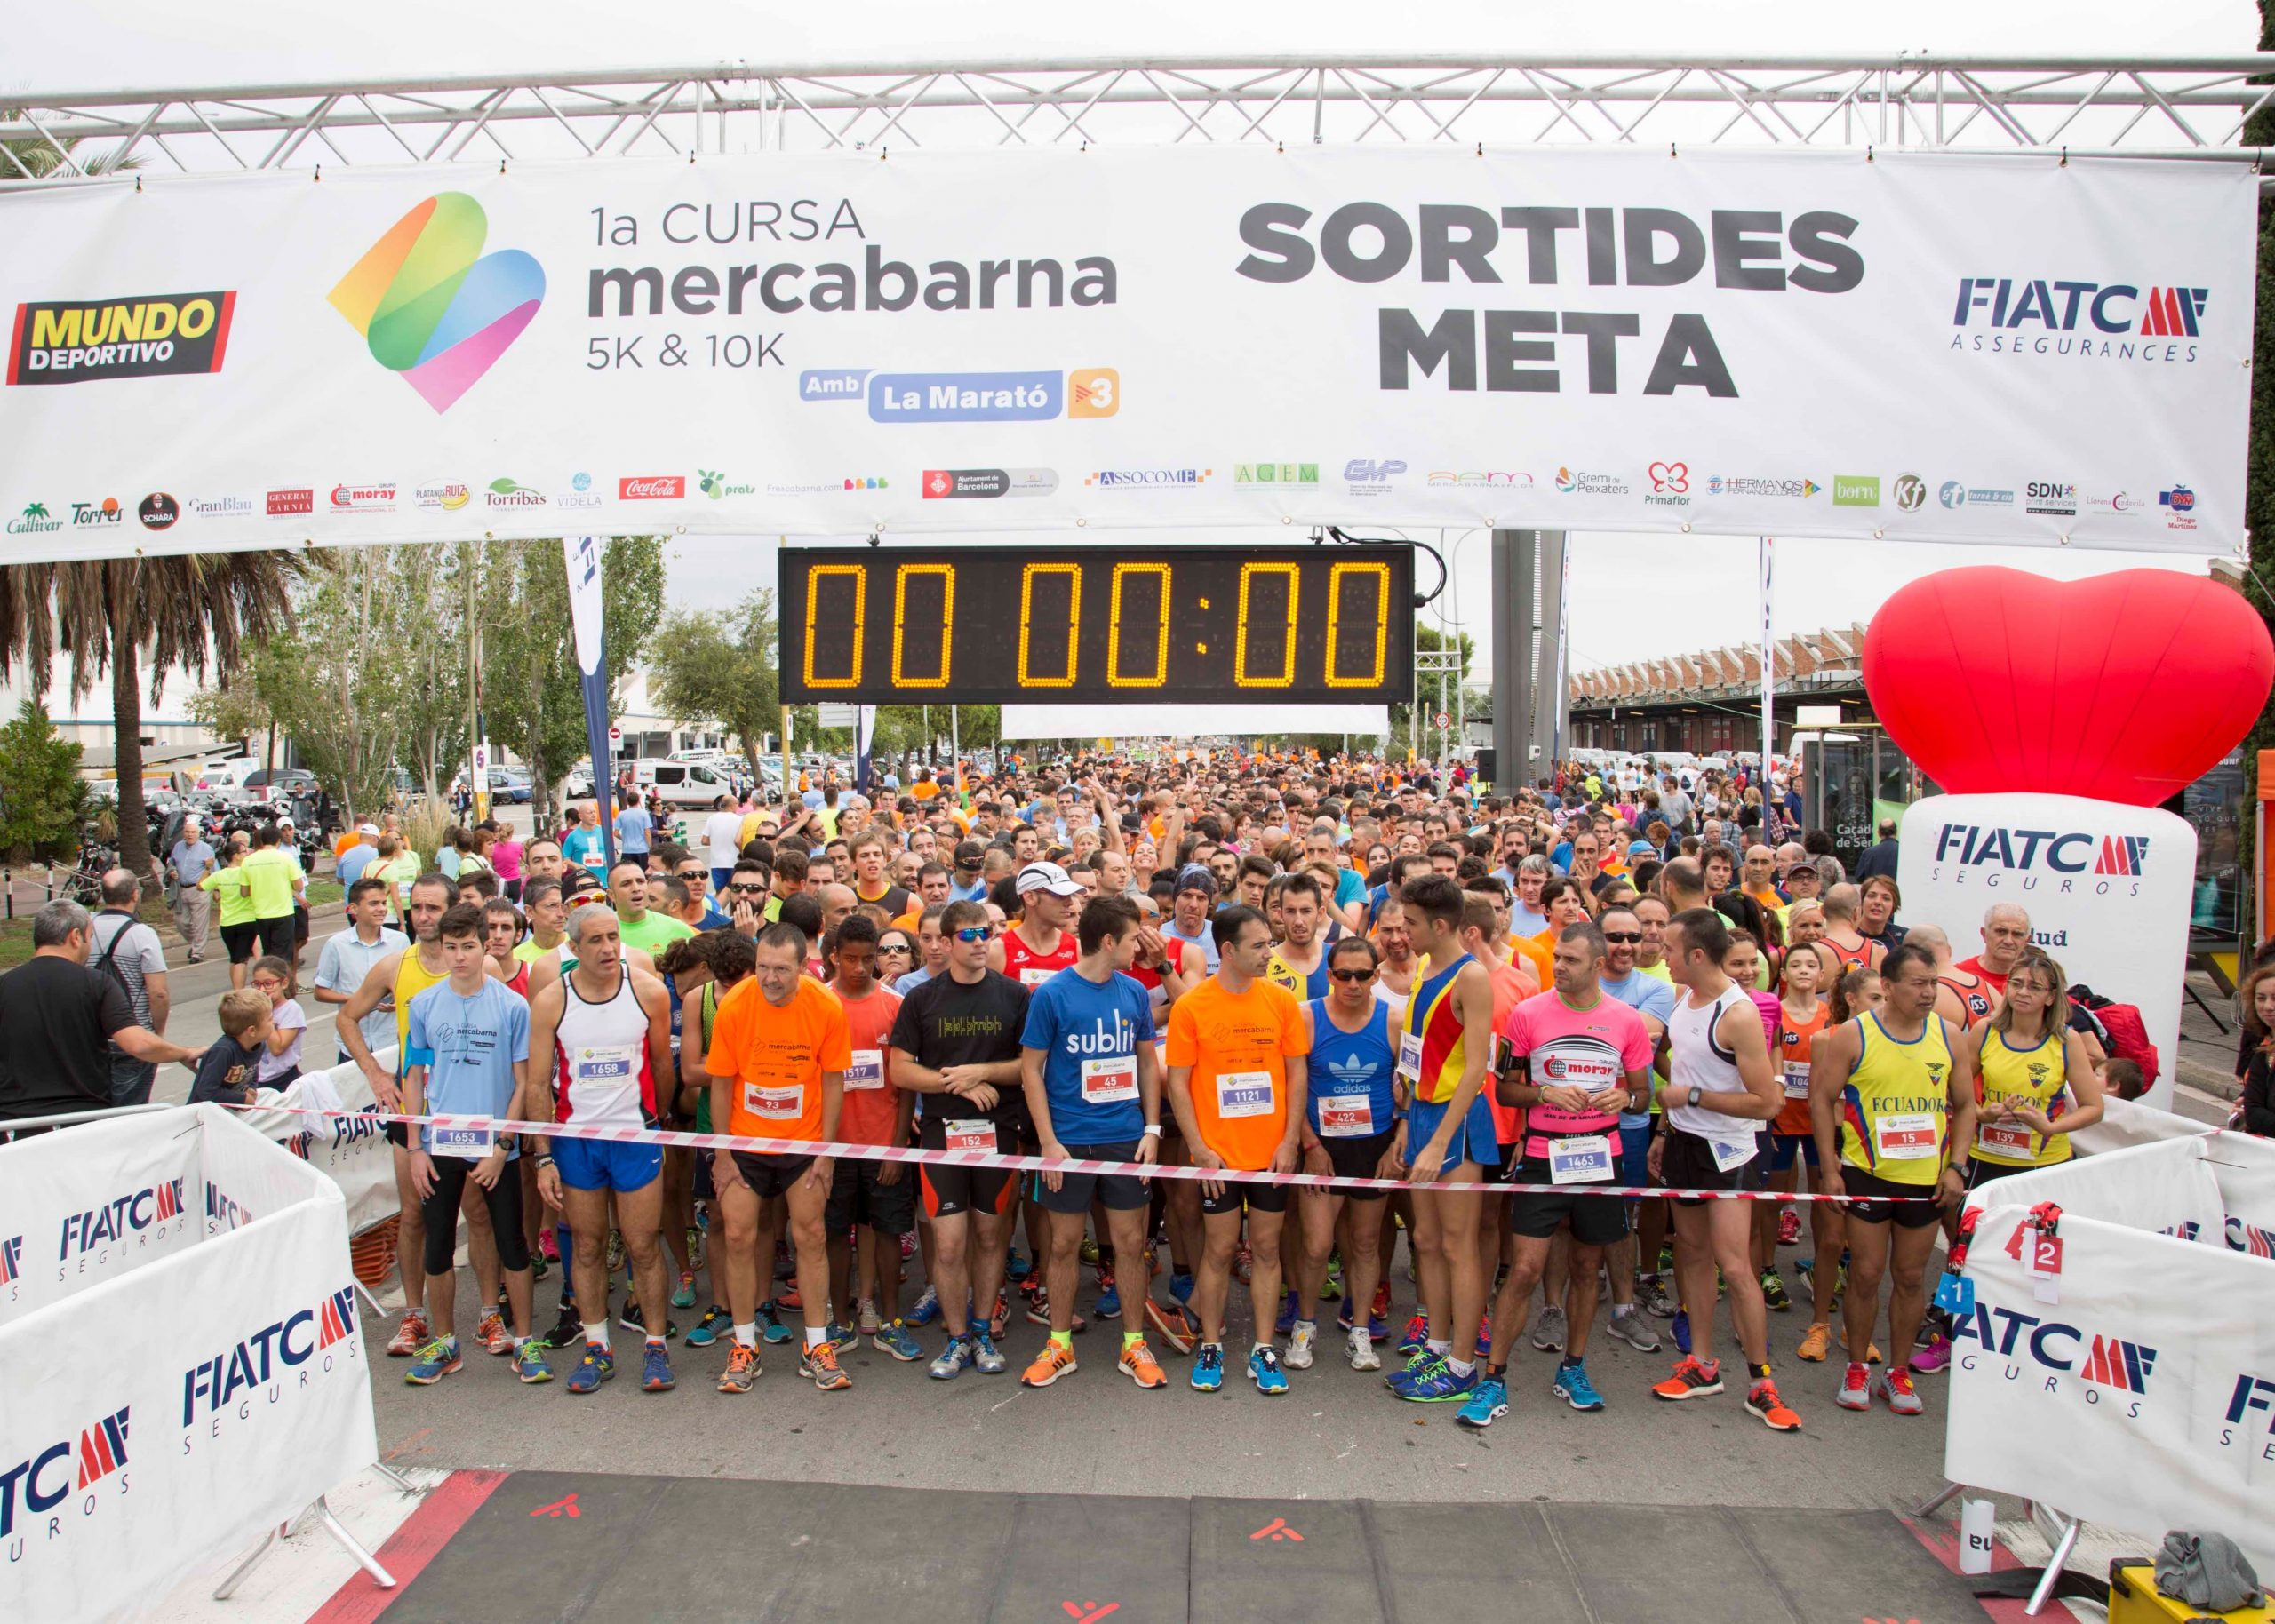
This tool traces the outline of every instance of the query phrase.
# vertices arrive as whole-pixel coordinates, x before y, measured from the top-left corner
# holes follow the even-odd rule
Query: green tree
[[[778,633],[771,590],[754,589],[731,611],[673,612],[662,624],[650,665],[654,702],[675,719],[685,722],[714,722],[735,735],[754,777],[759,774],[759,755],[763,738],[780,724],[779,689],[775,665]]]
[[[303,568],[298,557],[280,552],[243,552],[20,564],[0,568],[0,677],[21,665],[36,696],[44,697],[56,657],[69,654],[69,689],[75,698],[85,696],[106,671],[110,678],[118,793],[119,844],[122,864],[140,875],[154,875],[142,789],[140,664],[150,665],[153,704],[170,673],[180,670],[203,679],[210,666],[229,673],[239,665],[243,651],[291,624],[292,584]]]
[[[21,701],[15,719],[0,727],[0,856],[13,864],[76,855],[88,789],[78,773],[84,747],[58,736],[43,705],[28,697]]]

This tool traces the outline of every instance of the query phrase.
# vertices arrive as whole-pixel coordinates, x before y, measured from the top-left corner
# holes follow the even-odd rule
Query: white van
[[[733,796],[734,790],[725,775],[710,765],[676,760],[638,760],[629,763],[636,784],[643,792],[652,788],[668,806],[708,809],[721,795]]]

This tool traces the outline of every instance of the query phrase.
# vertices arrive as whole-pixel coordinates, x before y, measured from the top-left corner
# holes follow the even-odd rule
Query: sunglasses
[[[881,946],[878,950],[879,955],[892,954],[909,955],[914,951],[907,945],[896,943]]]
[[[762,883],[737,882],[727,888],[733,892],[749,895],[762,895],[768,888]]]
[[[1373,972],[1369,970],[1345,969],[1330,971],[1330,976],[1336,981],[1349,983],[1363,983],[1374,979]]]
[[[960,942],[970,943],[989,939],[994,934],[992,927],[964,927],[954,932],[954,939]]]
[[[1615,943],[1639,943],[1644,939],[1641,932],[1607,932],[1603,933],[1606,942]]]

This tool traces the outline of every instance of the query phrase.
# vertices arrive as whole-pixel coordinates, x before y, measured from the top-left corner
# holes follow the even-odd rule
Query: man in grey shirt
[[[187,963],[201,963],[208,939],[210,897],[198,884],[215,865],[215,851],[203,838],[201,820],[195,814],[186,817],[167,859],[175,888],[173,909],[178,928],[188,944]]]
[[[156,932],[136,916],[141,885],[125,868],[106,871],[101,879],[103,910],[93,917],[90,934],[89,963],[98,970],[114,975],[125,990],[137,1025],[163,1037],[171,1006],[165,957]],[[156,1065],[139,1059],[114,1043],[111,1047],[113,1103],[123,1106],[148,1103]]]

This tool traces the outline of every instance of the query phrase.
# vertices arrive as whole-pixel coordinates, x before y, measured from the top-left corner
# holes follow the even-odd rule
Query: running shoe
[[[1687,1355],[1677,1363],[1672,1377],[1655,1385],[1651,1390],[1656,1397],[1669,1401],[1680,1401],[1723,1392],[1723,1381],[1719,1361],[1709,1366]]]
[[[1100,1272],[1101,1290],[1093,1303],[1092,1313],[1101,1319],[1118,1320],[1122,1318],[1122,1302],[1111,1267]]]
[[[912,1230],[898,1238],[900,1255],[904,1262],[910,1261],[915,1256],[919,1244],[915,1231]]]
[[[1083,1265],[1095,1268],[1099,1264],[1101,1256],[1097,1238],[1086,1234],[1080,1244],[1079,1251],[1080,1260]]]
[[[760,1303],[756,1312],[756,1323],[762,1340],[770,1344],[781,1344],[789,1341],[791,1333],[782,1324],[775,1302],[769,1302]]]
[[[603,1381],[613,1379],[617,1372],[612,1350],[587,1342],[583,1357],[567,1381],[567,1390],[573,1394],[588,1394],[594,1392]]]
[[[1418,1311],[1410,1317],[1396,1346],[1396,1350],[1400,1355],[1410,1357],[1425,1347],[1428,1338],[1429,1322],[1425,1314]]]
[[[941,1309],[937,1288],[928,1284],[923,1293],[909,1312],[903,1317],[903,1322],[911,1327],[921,1328],[929,1325],[940,1316]]]
[[[1042,1388],[1050,1385],[1062,1377],[1074,1373],[1079,1367],[1071,1348],[1064,1347],[1055,1338],[1047,1338],[1042,1350],[1019,1378],[1021,1385],[1031,1388]]]
[[[552,1226],[547,1226],[541,1230],[539,1238],[539,1253],[542,1257],[551,1262],[557,1262],[561,1261],[555,1232]]]
[[[1033,1267],[1028,1258],[1014,1247],[1008,1252],[1006,1272],[1008,1279],[1016,1282],[1025,1281],[1029,1276]]]
[[[1380,1370],[1381,1366],[1379,1356],[1375,1352],[1371,1339],[1355,1326],[1346,1327],[1346,1361],[1352,1370],[1365,1372]]]
[[[1898,1369],[1883,1373],[1878,1383],[1878,1389],[1896,1414],[1905,1416],[1918,1416],[1924,1413],[1924,1403],[1917,1390],[1911,1374],[1907,1370]]]
[[[1470,1429],[1481,1430],[1509,1413],[1505,1379],[1498,1376],[1484,1375],[1478,1381],[1474,1390],[1456,1413],[1456,1422]]]
[[[1407,1401],[1425,1403],[1465,1401],[1475,1390],[1481,1379],[1479,1372],[1473,1365],[1466,1374],[1457,1373],[1449,1360],[1440,1358],[1426,1374],[1419,1375],[1396,1390],[1399,1397]]]
[[[1379,1280],[1369,1311],[1369,1318],[1371,1322],[1386,1323],[1391,1310],[1391,1294],[1387,1278]],[[1372,1333],[1379,1339],[1385,1333],[1377,1330]]]
[[[1252,1278],[1253,1256],[1247,1241],[1243,1238],[1237,1246],[1233,1265],[1233,1276],[1243,1284],[1249,1283]]]
[[[1824,1362],[1828,1355],[1831,1340],[1830,1325],[1825,1322],[1813,1322],[1797,1348],[1797,1357],[1806,1362]]]
[[[988,1319],[986,1330],[992,1340],[998,1341],[1002,1340],[1009,1327],[1011,1311],[1004,1296],[999,1294]]]
[[[415,1357],[433,1338],[426,1315],[412,1310],[404,1315],[395,1335],[388,1343],[386,1351],[388,1357]]]
[[[1022,1291],[1026,1299],[1026,1318],[1031,1323],[1047,1328],[1050,1325],[1050,1305],[1047,1289],[1039,1282],[1032,1282]]]
[[[794,1281],[787,1281],[778,1286],[773,1301],[778,1310],[788,1311],[802,1310],[803,1306],[802,1293]]]
[[[826,1338],[839,1353],[850,1352],[858,1346],[859,1333],[851,1326],[832,1321],[826,1326]]]
[[[1800,1238],[1800,1222],[1799,1212],[1792,1206],[1781,1207],[1777,1222],[1777,1244],[1782,1246],[1790,1246],[1799,1244]]]
[[[1167,1387],[1168,1378],[1142,1339],[1126,1345],[1120,1356],[1117,1367],[1142,1389],[1151,1390]]]
[[[714,1303],[708,1307],[700,1319],[685,1335],[685,1344],[690,1348],[706,1347],[714,1344],[730,1329],[731,1320],[730,1310],[722,1305]]]
[[[405,1373],[406,1384],[432,1385],[464,1367],[458,1337],[435,1338],[423,1347]]]
[[[1910,1371],[1915,1374],[1931,1374],[1944,1370],[1951,1364],[1954,1350],[1953,1344],[1948,1336],[1938,1333],[1925,1348],[1914,1352],[1908,1362]]]
[[[707,1252],[707,1224],[699,1223],[690,1227],[685,1231],[686,1254],[690,1270],[699,1270],[705,1266]],[[678,1306],[691,1306],[691,1304],[682,1304]]]
[[[1674,1252],[1671,1243],[1665,1243],[1661,1246],[1657,1265],[1657,1273],[1663,1276],[1672,1274],[1674,1268]]]
[[[1582,1362],[1561,1363],[1556,1372],[1552,1390],[1556,1397],[1565,1399],[1574,1410],[1587,1413],[1601,1411],[1606,1407],[1604,1399],[1593,1387]]]
[[[1678,1306],[1656,1276],[1639,1278],[1637,1291],[1638,1304],[1655,1318],[1670,1320],[1677,1311]]]
[[[611,1277],[625,1268],[627,1255],[625,1245],[621,1232],[612,1229],[608,1237],[605,1257],[606,1272]]]
[[[977,1349],[969,1335],[962,1337],[951,1337],[941,1353],[929,1365],[929,1374],[933,1380],[948,1381],[957,1378],[973,1363]]]
[[[1289,1389],[1278,1351],[1272,1346],[1258,1346],[1253,1349],[1248,1366],[1248,1373],[1260,1393],[1268,1396],[1284,1395]]]
[[[583,1340],[583,1328],[580,1314],[573,1304],[564,1302],[561,1307],[555,1326],[539,1339],[551,1350],[568,1350]]]
[[[882,1323],[871,1337],[872,1346],[900,1362],[914,1362],[922,1357],[921,1345],[901,1320]]]
[[[1671,1320],[1671,1332],[1679,1351],[1686,1357],[1691,1352],[1692,1341],[1690,1326],[1687,1310],[1678,1310]]]
[[[647,1327],[643,1306],[635,1300],[627,1300],[621,1316],[624,1324],[645,1332]],[[667,1341],[677,1338],[680,1328],[667,1313],[663,1334]]]
[[[799,1374],[813,1381],[818,1391],[842,1390],[851,1386],[851,1377],[839,1366],[835,1345],[826,1340],[805,1349],[801,1357]]]
[[[1773,1381],[1766,1377],[1754,1381],[1749,1389],[1745,1405],[1747,1412],[1760,1420],[1774,1432],[1792,1432],[1801,1429],[1801,1421],[1798,1414],[1783,1402]]]
[[[1193,1390],[1214,1393],[1221,1389],[1223,1379],[1223,1356],[1221,1345],[1215,1343],[1201,1343],[1199,1348],[1189,1380]]]
[[[1870,1365],[1879,1365],[1883,1363],[1883,1356],[1875,1342],[1868,1342],[1866,1362]]]
[[[1401,1370],[1385,1374],[1385,1383],[1394,1394],[1402,1397],[1411,1386],[1441,1368],[1445,1357],[1425,1347],[1416,1354]]]
[[[1548,1304],[1545,1305],[1532,1325],[1530,1340],[1536,1349],[1545,1352],[1561,1351],[1569,1334],[1566,1311],[1561,1305]]]
[[[1872,1383],[1867,1366],[1852,1361],[1847,1365],[1841,1387],[1835,1397],[1835,1404],[1842,1409],[1858,1412],[1867,1411],[1870,1406]]]
[[[695,1276],[691,1271],[682,1271],[678,1278],[678,1284],[669,1298],[669,1305],[674,1308],[689,1309],[694,1307],[696,1295],[694,1288]]]
[[[1647,1315],[1639,1308],[1632,1306],[1623,1310],[1616,1310],[1610,1317],[1608,1328],[1609,1334],[1621,1340],[1639,1352],[1648,1354],[1659,1352],[1661,1346],[1660,1341],[1649,1325]]]
[[[495,1309],[485,1310],[478,1322],[474,1339],[489,1355],[497,1356],[510,1354],[514,1348],[514,1339],[503,1318]]]
[[[1292,1323],[1289,1334],[1290,1340],[1283,1358],[1286,1367],[1294,1370],[1305,1370],[1313,1367],[1317,1331],[1313,1322],[1298,1320]]]
[[[1388,1334],[1386,1318],[1381,1314],[1369,1314],[1365,1333],[1370,1341],[1381,1341]],[[1348,1333],[1354,1329],[1355,1322],[1351,1316],[1349,1304],[1347,1301],[1337,1318],[1338,1327]]]
[[[994,1338],[986,1330],[981,1330],[973,1337],[973,1363],[982,1375],[1002,1374],[1007,1367],[1006,1360],[997,1347]]]
[[[1326,1274],[1320,1294],[1322,1301],[1341,1301],[1344,1290],[1340,1257],[1330,1256]]]
[[[731,1348],[729,1361],[717,1383],[717,1391],[725,1394],[737,1395],[747,1393],[762,1373],[762,1365],[755,1346],[746,1347],[738,1343]]]
[[[1179,1354],[1190,1354],[1199,1337],[1199,1327],[1190,1311],[1182,1303],[1175,1302],[1166,1309],[1149,1295],[1145,1301],[1144,1316],[1145,1324]]]
[[[531,1265],[533,1282],[542,1282],[549,1277],[552,1265],[547,1257],[541,1253],[532,1254]]]
[[[1275,1322],[1275,1333],[1282,1336],[1289,1334],[1298,1311],[1298,1297],[1296,1291],[1289,1289],[1286,1293]]]
[[[524,1384],[539,1384],[551,1381],[555,1373],[543,1357],[543,1345],[532,1339],[514,1351],[509,1365],[509,1369]]]
[[[1777,1270],[1773,1267],[1763,1271],[1760,1278],[1760,1284],[1767,1308],[1774,1311],[1786,1311],[1792,1308],[1792,1300]]]
[[[675,1379],[670,1366],[665,1343],[649,1340],[644,1345],[643,1366],[643,1390],[651,1393],[667,1392],[675,1387]]]

